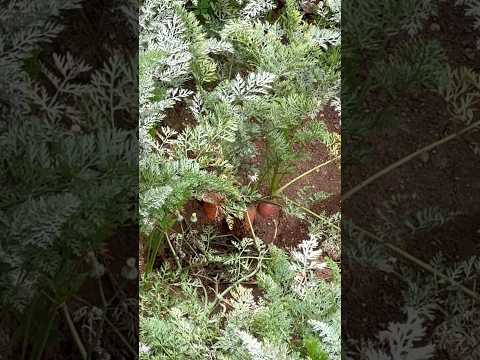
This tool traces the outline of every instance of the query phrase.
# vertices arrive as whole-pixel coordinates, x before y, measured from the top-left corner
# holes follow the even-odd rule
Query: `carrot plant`
[[[81,1],[7,1],[0,16],[1,27],[0,76],[0,160],[2,164],[0,179],[3,191],[0,197],[0,260],[1,356],[6,358],[31,359],[44,358],[46,350],[52,343],[61,341],[57,336],[61,322],[72,324],[67,304],[89,276],[89,254],[99,254],[114,232],[122,225],[135,223],[136,214],[131,205],[136,196],[137,173],[136,117],[131,110],[137,107],[135,88],[137,83],[135,62],[122,55],[108,57],[102,65],[96,60],[82,58],[77,54],[84,54],[82,44],[74,44],[76,55],[64,50],[53,54],[50,49],[69,49],[69,44],[58,45],[65,28],[62,17],[67,12],[80,14]],[[113,11],[123,24],[122,12],[127,10],[127,2],[119,2]],[[76,338],[71,344],[85,358],[84,346]],[[101,55],[110,54],[111,49],[101,48]],[[76,333],[73,327],[66,327],[74,339]]]
[[[333,153],[338,151],[338,137],[330,133],[317,115],[327,103],[339,107],[339,5],[332,1],[319,6],[313,21],[307,22],[297,1],[287,1],[284,7],[271,0],[238,1],[234,0],[209,1],[147,0],[142,5],[140,20],[140,207],[141,235],[147,251],[146,265],[141,284],[141,358],[202,359],[206,358],[249,359],[259,357],[277,359],[339,359],[339,288],[338,265],[328,259],[322,248],[330,237],[332,248],[338,251],[338,226],[322,233],[307,214],[304,219],[312,222],[311,234],[294,252],[267,247],[255,232],[256,202],[262,198],[263,184],[268,184],[268,196],[280,188],[286,175],[292,172],[295,161],[308,157],[305,144],[324,143]],[[252,158],[257,155],[261,144],[265,144],[264,162],[252,169]],[[266,294],[261,302],[255,299],[247,284],[255,284]],[[318,277],[318,272],[328,268],[334,274],[332,282],[326,283]],[[204,214],[189,211],[196,203]],[[166,260],[154,266],[160,252]]]
[[[188,200],[195,198],[200,199],[206,192],[214,192],[226,198],[226,213],[239,216],[242,203],[251,196],[248,190],[242,190],[234,177],[233,168],[223,153],[227,144],[234,142],[238,121],[237,117],[225,106],[218,105],[215,112],[206,114],[200,109],[199,98],[194,98],[192,113],[196,117],[197,126],[187,128],[179,133],[166,123],[165,119],[175,104],[194,95],[192,91],[184,87],[187,81],[193,81],[201,92],[204,85],[210,83],[216,78],[216,64],[209,55],[213,49],[209,49],[205,34],[193,14],[185,10],[180,2],[170,1],[164,2],[146,1],[142,9],[141,17],[140,90],[140,143],[141,149],[140,170],[140,198],[141,232],[146,242],[147,254],[147,269],[151,270],[158,251],[175,222],[177,212],[181,210]]]
[[[278,20],[272,24],[263,22],[249,22],[243,19],[231,20],[221,32],[221,38],[232,43],[236,56],[235,61],[237,66],[253,71],[267,72],[276,78],[268,97],[260,97],[246,104],[245,110],[258,126],[260,135],[265,141],[266,151],[262,176],[268,187],[269,195],[276,194],[285,176],[292,172],[296,162],[309,156],[302,147],[315,140],[326,144],[333,150],[338,139],[326,129],[325,125],[317,115],[327,102],[338,99],[338,92],[340,79],[339,68],[339,24],[332,15],[339,11],[333,5],[329,10],[330,16],[325,16],[324,28],[320,28],[303,20],[296,1],[287,1]]]

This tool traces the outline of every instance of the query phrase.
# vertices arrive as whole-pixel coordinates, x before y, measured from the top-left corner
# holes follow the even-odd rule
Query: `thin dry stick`
[[[114,324],[106,317],[105,316],[105,321],[112,329],[134,357],[138,356],[137,352],[132,346],[125,338]]]
[[[180,261],[180,260],[177,255],[171,242],[167,233],[165,231],[165,235],[169,246],[174,256],[178,269],[181,270],[182,268]]]
[[[344,194],[341,199],[343,201],[349,198],[360,190],[365,187],[369,184],[393,170],[414,158],[423,153],[441,145],[467,132],[480,125],[480,120],[474,123],[463,129],[444,138],[424,147],[399,160],[380,171],[365,180]]]
[[[466,294],[480,302],[480,295],[468,288],[451,279],[428,264],[403,250],[396,246],[392,244],[387,243],[380,238],[376,235],[364,229],[359,226],[352,223],[351,225],[369,237],[378,241],[393,251],[412,262],[421,267],[425,270],[457,287]]]
[[[322,167],[327,165],[339,159],[341,157],[339,156],[336,157],[328,161],[318,165],[298,176],[280,188],[275,192],[275,195],[278,195],[284,190],[288,187],[302,178],[319,169]]]
[[[254,231],[250,217],[248,213],[248,209],[246,212],[248,223],[254,240],[255,238],[256,240],[256,235]]]
[[[480,295],[464,286],[449,278],[445,275],[438,271],[428,264],[405,251],[392,244],[387,243],[380,238],[376,235],[364,229],[359,226],[352,223],[351,225],[371,238],[378,241],[382,244],[398,254],[403,257],[409,260],[417,265],[421,267],[425,270],[457,287],[465,293],[476,300],[480,300]],[[313,216],[317,218],[326,220],[333,226],[339,229],[339,227],[333,223],[327,218],[323,218],[318,214],[312,211],[289,199],[287,200],[291,201],[295,205],[301,208]]]
[[[71,318],[67,307],[65,303],[64,302],[61,306],[63,312],[67,323],[74,340],[79,350],[81,357],[83,360],[87,360],[88,356],[87,357],[87,352],[75,327]]]
[[[320,215],[307,208],[300,204],[292,200],[287,198],[287,200],[311,215],[321,220],[324,220],[325,218],[320,216]],[[328,222],[337,229],[340,230],[340,229],[338,226],[331,222]]]
[[[128,349],[131,353],[132,355],[136,356],[138,355],[134,348],[131,345],[120,332],[116,326],[105,316],[104,319],[107,324],[111,327],[120,339]],[[87,301],[86,300],[75,295],[74,294],[74,298],[82,303],[91,307],[93,305]]]
[[[278,224],[276,219],[273,220],[275,226],[274,237],[273,235],[273,240],[274,242],[277,236],[278,228]]]

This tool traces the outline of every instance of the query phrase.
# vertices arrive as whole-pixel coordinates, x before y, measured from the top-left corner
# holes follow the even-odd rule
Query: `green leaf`
[[[303,343],[304,347],[306,350],[307,355],[313,360],[329,360],[328,354],[323,350],[322,345],[320,340],[315,337],[310,335],[304,338]]]

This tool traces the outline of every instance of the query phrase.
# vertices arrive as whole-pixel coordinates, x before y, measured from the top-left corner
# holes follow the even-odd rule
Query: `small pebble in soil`
[[[448,165],[448,160],[446,157],[440,156],[441,157],[434,158],[434,164],[437,168],[441,169],[445,169]]]
[[[433,31],[440,31],[441,28],[439,24],[434,22],[434,24],[433,22],[430,26],[430,30]]]
[[[427,163],[429,161],[430,157],[428,152],[423,152],[425,153],[422,153],[420,157],[421,157],[421,160],[425,163]]]

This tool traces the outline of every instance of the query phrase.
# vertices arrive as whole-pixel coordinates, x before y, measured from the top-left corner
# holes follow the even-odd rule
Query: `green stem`
[[[261,268],[262,263],[263,259],[260,259],[260,260],[257,264],[256,268],[249,274],[248,274],[235,282],[230,286],[225,289],[221,294],[217,296],[215,300],[211,305],[210,309],[210,313],[214,310],[217,304],[231,291],[240,284],[248,280],[252,277],[256,275],[256,274]]]
[[[33,350],[33,354],[36,354],[35,359],[37,360],[41,360],[45,348],[55,319],[55,313],[53,313],[49,320],[45,329],[45,334],[41,341],[40,346],[40,347]]]
[[[165,236],[167,240],[167,242],[173,255],[176,262],[177,266],[180,271],[182,270],[182,266],[179,258],[176,253],[174,248],[171,242],[167,233],[165,231]]]
[[[105,316],[104,317],[105,323],[111,327],[112,329],[120,339],[125,345],[135,358],[137,357],[137,354],[131,345],[125,338],[114,324]],[[86,300],[74,295],[74,298],[79,301],[86,305],[91,307],[93,305],[87,301]]]
[[[278,175],[279,167],[279,163],[275,164],[274,168],[272,172],[272,176],[270,184],[270,194],[272,194],[273,195],[276,191],[278,180],[279,173]]]
[[[28,339],[30,335],[31,322],[33,315],[33,307],[29,309],[29,311],[27,321],[27,328],[23,343],[22,348],[22,355],[21,359],[24,360],[26,355],[26,351],[28,343]]]
[[[150,243],[154,238],[153,244],[149,244],[148,248],[148,252],[146,268],[146,273],[149,273],[153,271],[154,263],[161,245],[160,240],[157,236],[156,234],[155,237],[150,237]]]

